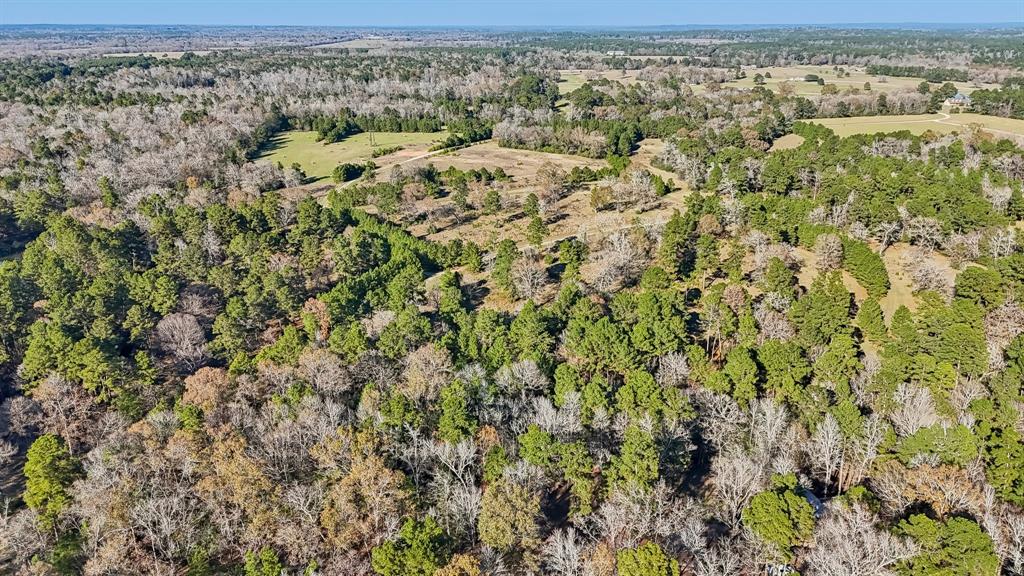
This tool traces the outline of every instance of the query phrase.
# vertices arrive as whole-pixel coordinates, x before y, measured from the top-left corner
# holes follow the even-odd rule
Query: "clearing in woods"
[[[882,76],[867,74],[863,67],[846,67],[842,77],[830,66],[809,66],[800,66],[752,68],[744,68],[745,78],[727,82],[726,86],[749,88],[755,87],[754,76],[758,74],[772,76],[764,78],[764,87],[777,91],[780,84],[787,81],[797,95],[819,95],[823,87],[815,82],[808,82],[804,79],[809,73],[823,78],[826,84],[833,84],[842,91],[853,88],[863,90],[865,83],[870,83],[872,92],[887,92],[909,90],[915,90],[924,79],[917,77],[906,77]],[[970,82],[953,82],[959,91],[966,94],[980,88],[998,88],[997,84],[986,84],[976,85]],[[932,87],[942,85],[933,83]],[[851,76],[845,76],[848,71]]]
[[[795,134],[787,134],[773,141],[770,151],[774,151],[791,149],[799,147],[804,142],[804,138],[802,136]]]
[[[961,113],[955,114],[939,113],[937,114],[859,117],[814,119],[809,121],[829,127],[839,136],[848,136],[856,134],[866,134],[880,132],[893,132],[905,130],[918,135],[930,130],[938,133],[961,132],[977,125],[997,137],[1013,137],[1024,136],[1024,120],[1006,118],[970,113]]]
[[[308,177],[317,179],[328,177],[337,165],[345,163],[361,164],[371,159],[371,154],[374,149],[402,146],[402,151],[372,160],[380,166],[402,157],[414,157],[427,152],[431,145],[447,137],[447,132],[373,132],[371,145],[371,133],[361,133],[350,136],[340,142],[326,144],[316,140],[316,131],[290,131],[275,136],[258,158],[275,162],[279,162],[286,167],[294,163],[300,164]]]

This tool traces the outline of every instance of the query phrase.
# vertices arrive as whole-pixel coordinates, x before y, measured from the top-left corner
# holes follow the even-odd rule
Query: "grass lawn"
[[[929,130],[942,133],[957,131],[962,132],[972,125],[980,125],[996,137],[1024,136],[1024,120],[1020,120],[969,113],[957,114],[939,114],[838,118],[816,119],[811,121],[831,128],[838,136],[846,136],[858,134],[907,130],[914,134],[921,134]]]
[[[325,144],[316,140],[316,131],[291,131],[277,135],[258,158],[280,163],[286,167],[297,161],[310,178],[321,178],[328,177],[337,165],[345,163],[362,163],[371,159],[371,152],[376,148],[403,146],[409,148],[419,146],[425,152],[430,145],[447,137],[447,132],[424,133],[420,132],[393,133],[389,132],[376,132],[372,134],[374,142],[371,146],[369,133],[362,133],[351,136],[340,142]]]

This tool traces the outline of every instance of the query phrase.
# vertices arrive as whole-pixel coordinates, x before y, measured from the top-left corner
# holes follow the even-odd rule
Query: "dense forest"
[[[686,576],[801,574],[808,576],[1023,576],[1024,560],[1024,152],[1021,141],[978,128],[840,135],[811,119],[934,111],[967,79],[1002,84],[972,92],[974,112],[1021,118],[1019,31],[694,31],[652,34],[503,32],[394,32],[394,38],[419,43],[379,49],[321,47],[348,37],[327,29],[269,31],[257,42],[230,30],[207,34],[241,50],[201,51],[206,33],[175,30],[139,35],[160,50],[194,46],[179,57],[110,55],[105,30],[25,31],[22,45],[93,46],[96,52],[65,55],[4,48],[0,81],[0,572],[15,574],[163,575]],[[377,167],[403,146],[374,148],[372,162],[338,164],[322,195],[302,166],[268,162],[264,156],[283,134],[311,131],[320,148],[379,133],[438,133],[427,152]],[[923,77],[923,89],[806,93],[725,85],[746,65],[874,65],[873,75]],[[596,234],[555,234],[558,225],[583,213],[576,199],[597,215],[627,215],[629,224]],[[499,219],[524,223],[523,234],[477,240],[472,228]],[[485,165],[457,168],[450,158],[479,146],[497,150]],[[524,177],[526,154],[572,156],[573,168],[549,160]],[[562,70],[594,72],[567,91]],[[638,82],[619,82],[599,73],[634,69]]]

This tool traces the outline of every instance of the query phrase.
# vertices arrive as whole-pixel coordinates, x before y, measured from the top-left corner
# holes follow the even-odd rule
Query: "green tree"
[[[438,421],[438,435],[447,442],[454,444],[466,438],[472,437],[477,427],[477,421],[470,411],[470,404],[469,391],[463,381],[457,379],[441,390],[441,414]]]
[[[519,251],[514,241],[510,239],[504,239],[498,245],[491,274],[494,281],[503,291],[510,295],[514,293],[514,286],[512,281],[511,272],[512,266],[515,261],[520,255]]]
[[[632,424],[625,432],[625,439],[617,456],[612,456],[609,472],[609,484],[611,488],[632,486],[644,489],[648,489],[659,476],[659,461],[657,448],[650,433]]]
[[[873,298],[869,298],[861,304],[855,319],[856,323],[866,338],[874,342],[879,343],[886,337],[886,328],[882,309],[877,299]]]
[[[487,488],[482,499],[477,526],[481,542],[499,551],[510,552],[517,550],[527,553],[535,552],[541,543],[538,521],[541,512],[539,496],[530,493],[525,486],[502,480],[498,480]]]
[[[535,193],[530,193],[526,199],[523,206],[523,210],[526,215],[532,218],[538,217],[540,213],[539,200]]]
[[[258,553],[250,551],[245,553],[244,558],[244,576],[280,576],[285,569],[274,550],[268,547],[263,547]]]
[[[738,346],[730,351],[726,358],[726,362],[723,371],[724,376],[729,380],[730,394],[741,406],[746,407],[757,395],[758,367],[749,349]]]
[[[583,242],[575,238],[561,241],[558,246],[559,252],[559,261],[566,266],[561,277],[566,278],[574,278],[578,277],[580,269],[586,261],[588,253],[588,246]]]
[[[849,314],[851,306],[852,296],[842,283],[840,274],[836,271],[828,274],[820,275],[814,280],[808,292],[794,304],[790,310],[790,316],[798,328],[801,337],[807,346],[825,344],[835,335],[850,332]]]
[[[998,576],[1000,568],[1000,562],[990,537],[974,522],[965,518],[953,517],[944,523],[929,518],[922,514],[916,514],[899,523],[898,532],[914,539],[921,548],[921,552],[916,556],[899,564],[896,571],[905,576],[928,576],[937,575],[960,576]]]
[[[490,215],[497,214],[501,209],[501,199],[499,191],[495,188],[490,188],[485,195],[483,201],[483,208],[485,213]]]
[[[372,550],[371,557],[371,565],[374,571],[383,576],[432,576],[438,569],[446,564],[450,556],[443,532],[434,519],[428,516],[422,521],[407,519],[400,530],[396,540],[383,543]]]
[[[770,260],[761,283],[765,292],[775,292],[789,296],[793,296],[793,289],[796,283],[796,279],[793,273],[785,263],[777,257],[770,258]]]
[[[782,342],[775,340],[769,340],[757,350],[757,357],[765,372],[765,390],[772,392],[779,401],[798,403],[802,399],[803,389],[807,378],[811,373],[811,367],[804,355],[802,348],[793,342]]]
[[[51,529],[59,516],[73,501],[68,489],[77,476],[77,462],[71,455],[62,439],[52,434],[46,434],[37,438],[28,450],[24,473],[26,480],[26,486],[23,499],[26,504],[37,513],[41,524],[46,529]]]
[[[647,542],[634,549],[624,549],[617,552],[616,565],[618,576],[679,576],[680,568],[677,560],[671,558],[663,551],[659,545],[653,542]]]
[[[544,239],[548,233],[548,229],[543,220],[540,216],[533,216],[530,221],[527,227],[527,239],[534,247],[539,248],[542,244]]]
[[[773,545],[787,563],[793,559],[793,548],[809,541],[812,536],[815,522],[813,508],[807,500],[796,491],[797,485],[795,474],[777,475],[772,480],[774,488],[754,496],[750,504],[742,513],[743,523],[748,527],[762,540]]]
[[[1005,298],[1001,275],[995,270],[970,265],[956,276],[955,291],[956,298],[961,298],[977,304],[987,310],[995,308],[1002,304]]]

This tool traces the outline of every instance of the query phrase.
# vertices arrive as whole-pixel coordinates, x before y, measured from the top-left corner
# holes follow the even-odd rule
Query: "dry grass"
[[[891,286],[889,292],[879,302],[887,321],[891,319],[896,310],[901,306],[905,306],[912,311],[916,310],[919,304],[914,294],[913,284],[909,273],[906,267],[906,259],[911,249],[911,245],[904,243],[898,243],[891,246],[881,255],[889,274]],[[953,285],[957,273],[945,255],[933,251],[930,257],[940,269],[948,282]]]
[[[606,165],[604,161],[579,156],[549,153],[500,147],[496,142],[488,141],[473,146],[424,158],[419,158],[403,162],[407,166],[411,167],[433,163],[438,169],[443,170],[450,166],[463,170],[500,167],[516,180],[533,178],[540,167],[548,161],[569,172],[573,168],[587,166],[596,169]]]
[[[803,80],[806,75],[813,74],[825,79],[826,84],[832,84],[843,90],[854,88],[863,90],[865,83],[870,83],[872,92],[888,92],[915,89],[925,79],[910,77],[885,77],[884,83],[879,76],[867,74],[863,67],[844,67],[845,71],[850,73],[849,77],[839,77],[837,72],[829,66],[801,66],[753,68],[743,68],[748,77],[726,83],[727,86],[750,88],[754,87],[754,75],[770,73],[772,78],[765,78],[764,87],[777,91],[781,82],[789,82],[798,95],[817,95],[821,93],[821,85]],[[953,82],[962,93],[969,93],[975,89],[996,87],[997,85],[986,84],[977,86],[968,82]]]
[[[939,114],[861,117],[816,119],[811,121],[831,128],[838,136],[883,132],[907,131],[919,135],[929,131],[940,133],[963,132],[976,126],[998,137],[1015,137],[1024,136],[1024,120],[1020,120],[969,113],[954,114],[940,113]]]
[[[796,134],[788,134],[775,140],[772,145],[770,151],[785,150],[799,147],[804,142],[804,138]]]
[[[800,247],[795,247],[794,253],[802,262],[801,268],[797,275],[798,284],[805,289],[810,287],[814,279],[819,275],[820,271],[817,264],[818,260],[817,256],[811,251]],[[847,290],[853,294],[855,301],[859,303],[864,301],[868,296],[866,289],[854,278],[846,270],[842,270],[842,281]]]

